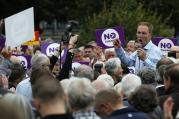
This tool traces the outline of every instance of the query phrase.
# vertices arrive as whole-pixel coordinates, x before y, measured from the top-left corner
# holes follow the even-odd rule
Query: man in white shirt
[[[146,22],[140,22],[137,28],[137,32],[136,34],[137,38],[137,42],[142,45],[140,46],[142,47],[138,47],[136,51],[129,56],[127,54],[126,55],[124,50],[121,46],[121,44],[120,40],[114,40],[114,46],[118,57],[121,59],[122,63],[123,63],[129,66],[134,66],[136,71],[136,73],[143,69],[145,67],[152,68],[150,69],[154,69],[156,68],[156,64],[163,56],[162,51],[155,45],[151,42],[153,26],[150,23]]]

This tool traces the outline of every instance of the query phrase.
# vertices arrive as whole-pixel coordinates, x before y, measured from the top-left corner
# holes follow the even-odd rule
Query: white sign
[[[164,55],[168,55],[167,54],[170,50],[173,45],[174,47],[174,43],[169,39],[166,38],[162,39],[161,40],[158,44],[158,47],[162,50]]]
[[[25,57],[21,56],[16,56],[20,59],[20,63],[27,68],[28,64],[27,59]]]
[[[46,51],[47,56],[51,56],[50,57],[54,54],[56,49],[59,48],[60,45],[57,43],[53,43],[49,45],[48,46],[46,50]],[[64,50],[62,50],[61,57],[64,55]],[[60,56],[59,57],[60,59]]]
[[[5,27],[6,37],[6,41],[5,45],[7,46],[11,46],[9,47],[13,48],[17,46],[20,46],[21,44],[34,38],[34,16],[33,7],[28,9],[11,16],[5,19]]]
[[[136,72],[135,71],[135,67],[131,66],[133,67],[128,67],[128,68],[130,72],[130,73],[135,74]]]
[[[113,47],[113,40],[115,39],[119,39],[119,35],[117,31],[114,29],[108,29],[103,32],[101,37],[103,44],[109,47]]]

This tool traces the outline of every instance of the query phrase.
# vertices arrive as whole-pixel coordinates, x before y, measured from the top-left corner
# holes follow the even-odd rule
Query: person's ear
[[[37,108],[35,109],[39,110],[41,106],[41,100],[38,98],[34,98],[33,103],[33,105]]]
[[[107,112],[111,109],[111,105],[108,103],[104,103],[99,105],[102,107],[100,108],[104,110],[103,111]]]

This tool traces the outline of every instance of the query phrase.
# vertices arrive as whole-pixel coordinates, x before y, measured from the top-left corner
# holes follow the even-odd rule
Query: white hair
[[[115,49],[113,48],[107,48],[109,49],[105,49],[104,53],[109,52],[115,52]]]
[[[34,116],[33,115],[31,106],[28,100],[24,97],[20,95],[8,93],[1,97],[0,102],[0,112],[1,118],[6,119],[34,119]]]
[[[87,78],[92,81],[94,78],[94,73],[91,67],[87,65],[80,65],[78,68],[74,69],[74,76],[78,77],[82,77]]]
[[[138,87],[142,84],[140,77],[136,76],[138,75],[132,74],[128,74],[124,76],[121,81],[121,89],[123,93],[127,98],[131,93],[132,92]]]
[[[100,79],[106,81],[112,88],[114,85],[114,81],[112,77],[110,75],[106,74],[102,74],[98,76],[97,80]]]
[[[20,64],[21,60],[20,62],[20,58],[14,55],[13,54],[10,58],[10,61],[14,63],[15,64],[16,63]]]
[[[104,80],[100,79],[96,79],[98,80],[94,80],[92,83],[93,87],[95,88],[97,93],[103,90],[107,90],[112,88],[112,87],[109,83]]]
[[[36,54],[32,56],[31,63],[31,67],[34,68],[38,68],[43,65],[48,64],[50,63],[48,62],[50,62],[48,57],[44,54],[42,53],[38,53],[40,54]]]
[[[121,67],[121,62],[119,58],[111,58],[107,60],[105,64],[105,68],[107,73],[110,75],[114,75],[116,71],[118,71]]]
[[[60,83],[66,95],[67,93],[68,95],[68,88],[71,81],[70,79],[64,79],[60,81]]]
[[[68,91],[69,101],[70,104],[72,108],[79,109],[77,110],[88,108],[93,103],[95,94],[96,94],[96,92],[90,80],[86,78],[72,77],[70,78],[71,82],[69,85]]]
[[[114,91],[115,89],[118,93],[119,94],[121,95],[122,86],[121,88],[121,82],[117,83],[114,87]]]

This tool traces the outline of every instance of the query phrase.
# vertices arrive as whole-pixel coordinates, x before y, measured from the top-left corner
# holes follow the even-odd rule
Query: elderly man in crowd
[[[119,58],[112,58],[108,59],[108,60],[105,64],[105,68],[108,75],[110,75],[113,79],[115,83],[116,84],[121,81],[123,74],[123,70],[121,66],[121,62]]]
[[[93,110],[93,105],[96,92],[96,91],[92,85],[89,79],[83,78],[72,77],[71,80],[72,80],[69,85],[68,91],[69,103],[71,107],[73,113],[73,117],[76,119],[100,119]]]

